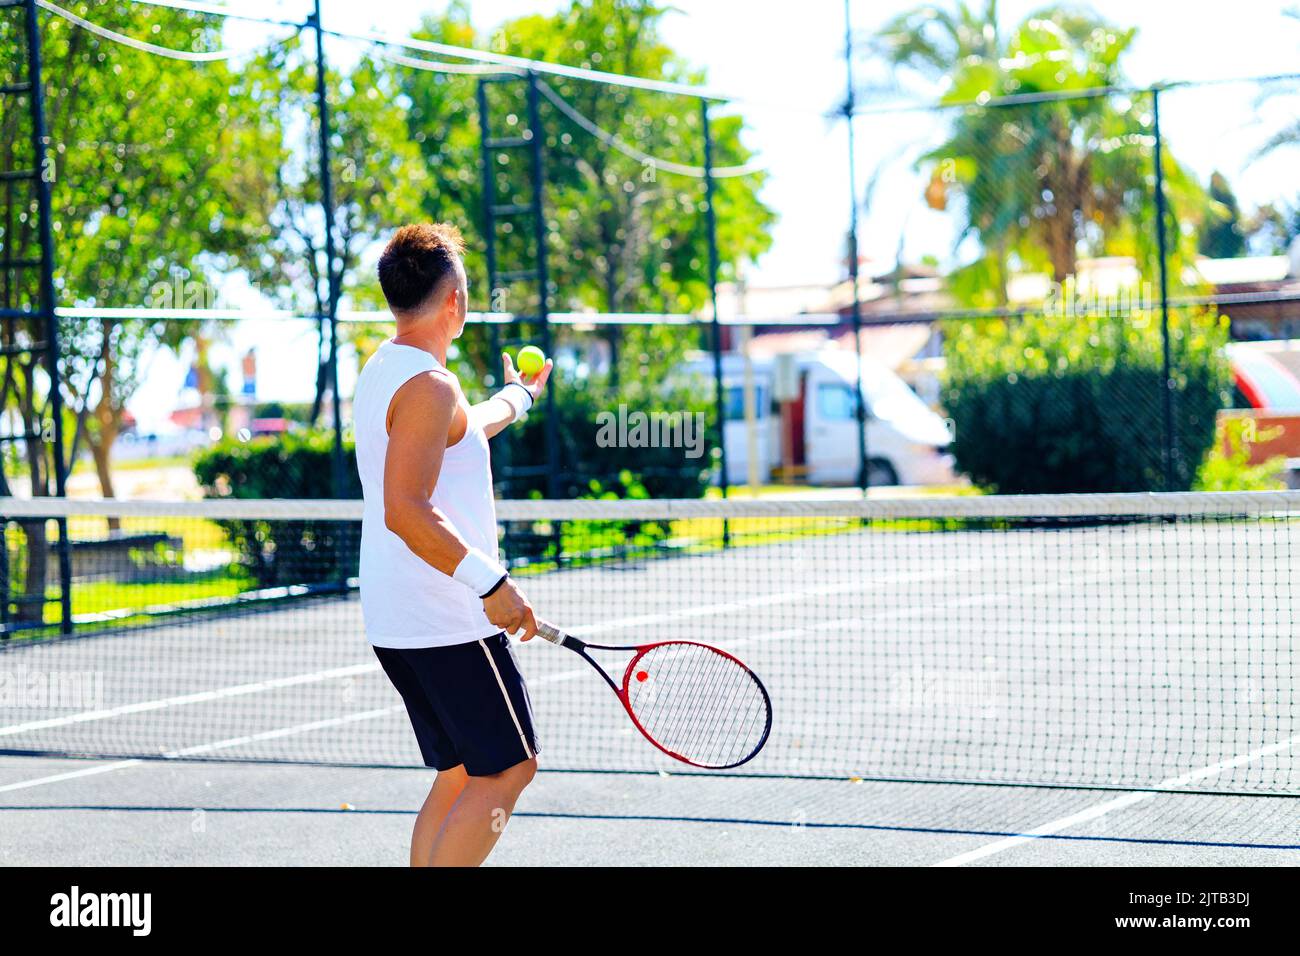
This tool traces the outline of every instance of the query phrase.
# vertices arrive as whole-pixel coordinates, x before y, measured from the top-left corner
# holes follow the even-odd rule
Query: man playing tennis
[[[354,401],[355,441],[364,501],[360,565],[360,589],[366,633],[385,672],[404,701],[425,762],[438,773],[415,822],[410,851],[410,865],[479,865],[493,848],[519,796],[535,774],[537,747],[528,695],[506,635],[521,631],[525,641],[537,632],[533,610],[499,561],[488,439],[519,418],[539,396],[552,369],[550,360],[536,376],[523,380],[503,355],[504,387],[487,401],[470,406],[446,363],[449,344],[463,332],[467,311],[467,283],[460,232],[449,224],[421,224],[399,228],[379,259],[378,278],[396,322],[396,336],[380,346],[359,375]]]

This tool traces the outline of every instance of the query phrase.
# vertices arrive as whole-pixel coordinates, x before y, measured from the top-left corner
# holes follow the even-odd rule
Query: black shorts
[[[463,764],[468,775],[481,776],[497,773],[536,755],[537,746],[530,703],[523,678],[517,667],[508,638],[505,634],[458,645],[415,649],[373,648],[384,670],[403,699],[426,765],[440,771]]]

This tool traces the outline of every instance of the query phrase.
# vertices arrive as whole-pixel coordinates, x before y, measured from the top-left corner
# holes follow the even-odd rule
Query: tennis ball
[[[541,349],[535,346],[530,345],[524,347],[519,351],[516,364],[519,371],[528,376],[534,376],[542,370],[545,360],[545,356]]]

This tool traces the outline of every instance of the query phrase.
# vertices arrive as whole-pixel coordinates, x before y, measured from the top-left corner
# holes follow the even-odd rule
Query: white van
[[[745,358],[736,354],[723,355],[725,420],[724,437],[729,483],[742,485],[749,480],[749,448],[755,448],[760,480],[767,481],[776,469],[785,468],[812,484],[852,484],[858,480],[859,457],[854,390],[856,363],[854,353],[833,348],[793,355],[750,359],[755,414],[752,441],[745,412]],[[861,360],[871,486],[948,484],[955,481],[952,456],[948,452],[951,437],[947,423],[933,411],[892,371],[866,357]],[[711,356],[692,360],[683,371],[711,388],[713,369]]]

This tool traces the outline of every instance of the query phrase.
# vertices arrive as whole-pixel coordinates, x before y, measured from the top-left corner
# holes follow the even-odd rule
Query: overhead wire
[[[306,26],[306,20],[300,21],[272,18],[259,15],[242,13],[220,4],[207,3],[194,0],[129,0],[135,4],[212,15],[255,23],[301,27]]]
[[[37,6],[91,33],[118,44],[138,51],[186,62],[215,62],[238,58],[289,42],[302,29],[301,25],[296,26],[293,34],[241,50],[184,51],[139,40],[90,21],[47,0],[35,0]]]
[[[384,60],[421,71],[460,75],[498,75],[515,74],[522,75],[524,71],[512,67],[477,64],[451,63],[444,61],[433,61],[392,52],[379,44],[372,44],[372,52]]]
[[[766,164],[758,163],[727,167],[714,167],[711,171],[702,166],[684,165],[654,156],[633,146],[615,134],[603,129],[576,109],[544,82],[538,81],[540,91],[560,112],[585,131],[615,150],[656,170],[694,178],[704,178],[710,171],[714,178],[730,178],[750,175],[767,170]]]
[[[412,68],[453,74],[480,75],[530,72],[727,103],[743,103],[822,115],[826,110],[792,103],[773,103],[700,85],[653,79],[555,63],[411,37],[398,37],[376,32],[354,33],[321,27],[323,34],[339,39],[367,42],[382,57]],[[854,116],[968,107],[990,107],[1020,105],[1121,94],[1143,94],[1152,90],[1252,82],[1264,83],[1300,79],[1300,73],[1289,72],[1255,76],[1165,81],[1143,86],[1110,85],[1061,91],[1039,91],[998,96],[986,94],[961,101],[887,104],[854,108]],[[192,0],[130,0],[138,4],[201,13],[253,22],[295,27],[295,31],[315,26],[309,19],[301,22],[243,13],[223,5]],[[56,6],[51,0],[36,0],[38,5],[103,36],[151,52],[186,59],[222,59],[237,56],[238,52],[217,51],[197,54],[170,49],[139,41],[99,26]],[[396,47],[475,61],[488,67],[425,60],[387,52],[384,47]]]
[[[518,71],[562,76],[573,79],[586,80],[624,87],[718,101],[732,100],[736,97],[701,86],[663,80],[657,80],[571,66],[409,37],[397,37],[371,32],[357,34],[325,28],[324,33],[337,38],[362,41],[385,46],[397,46],[420,52],[471,60],[511,68]]]

